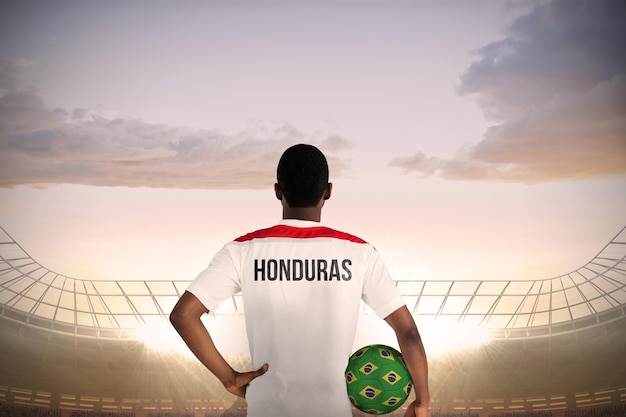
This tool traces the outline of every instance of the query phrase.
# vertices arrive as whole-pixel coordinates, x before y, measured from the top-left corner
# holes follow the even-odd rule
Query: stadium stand
[[[24,405],[14,404],[8,404],[0,402],[0,416],[7,417],[61,417],[61,409],[54,409]]]
[[[480,417],[478,413],[458,412],[459,413],[447,412],[433,412],[435,413],[431,413],[431,417]]]
[[[626,404],[620,404],[616,405],[612,405],[600,407],[593,407],[588,409],[580,410],[567,410],[565,413],[565,417],[622,417],[626,416]]]
[[[61,417],[65,415],[69,417],[137,417],[135,412],[108,412],[74,411],[62,414],[62,410],[22,405],[12,405],[0,403],[0,416],[5,417]],[[563,415],[567,417],[624,417],[626,413],[626,404],[598,407],[594,407],[583,410],[566,410]],[[555,417],[559,415],[551,411],[531,412],[520,412],[504,412],[491,414],[487,417]],[[209,417],[245,417],[245,411],[226,411],[217,411],[205,412],[198,416]],[[433,412],[430,417],[481,417],[480,413],[462,412]],[[145,417],[195,417],[196,413],[184,412],[180,413],[172,412],[148,413]],[[386,415],[390,417],[404,416],[404,410],[401,409]],[[354,417],[364,417],[369,415],[356,410],[352,413]]]
[[[514,414],[510,413],[498,413],[490,414],[489,417],[510,417],[514,415],[518,417],[553,417],[553,413],[550,411],[541,411],[539,412],[522,412]]]
[[[497,416],[536,417],[543,413],[556,417],[623,416],[626,402],[626,270],[626,227],[586,264],[573,271],[553,278],[521,281],[431,281],[400,280],[396,282],[418,322],[451,322],[489,330],[489,340],[478,346],[450,351],[430,358],[432,416]],[[163,323],[189,281],[93,281],[73,278],[51,271],[34,260],[5,230],[0,228],[0,409],[3,416],[108,417],[110,413],[118,417],[188,417],[244,415],[245,409],[194,359],[173,349],[153,349],[136,332],[148,325]],[[207,319],[215,323],[226,318],[242,320],[246,317],[238,295]],[[225,355],[237,370],[250,368],[248,353],[232,351]],[[373,314],[364,307],[363,317]]]

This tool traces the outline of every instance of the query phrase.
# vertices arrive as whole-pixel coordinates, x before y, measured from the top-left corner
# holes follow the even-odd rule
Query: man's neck
[[[321,218],[321,210],[316,207],[293,208],[287,207],[283,207],[283,220],[293,219],[309,221],[320,222]]]

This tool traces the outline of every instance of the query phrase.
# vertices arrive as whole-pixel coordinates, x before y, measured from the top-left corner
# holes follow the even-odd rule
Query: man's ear
[[[328,183],[324,194],[324,200],[326,200],[330,199],[332,192],[332,183]]]
[[[282,192],[278,183],[276,183],[274,184],[274,188],[275,194],[277,199],[282,201],[283,198],[282,193]]]

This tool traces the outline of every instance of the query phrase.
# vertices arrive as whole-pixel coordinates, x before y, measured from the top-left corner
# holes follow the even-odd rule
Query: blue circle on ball
[[[351,382],[352,380],[352,374],[347,374],[346,378],[348,382]]]
[[[382,350],[381,353],[383,356],[387,357],[391,355],[391,353],[387,350]]]
[[[366,364],[364,368],[364,372],[367,373],[371,372],[372,370],[372,365],[370,364]]]
[[[389,398],[388,404],[391,405],[395,405],[397,401],[396,400],[395,398],[391,398],[390,400]]]
[[[389,382],[393,382],[392,383],[396,381],[396,375],[392,373],[391,372],[388,376],[388,377]]]
[[[371,398],[375,396],[375,391],[373,389],[369,388],[365,390],[365,395],[370,398]]]

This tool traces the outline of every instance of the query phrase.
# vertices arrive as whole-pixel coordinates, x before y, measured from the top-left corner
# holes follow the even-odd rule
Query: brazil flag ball
[[[367,413],[376,415],[390,413],[402,405],[408,397],[412,388],[412,380],[409,372],[405,365],[400,352],[388,346],[377,344],[362,347],[352,354],[345,370],[345,377],[349,399],[356,408]]]

